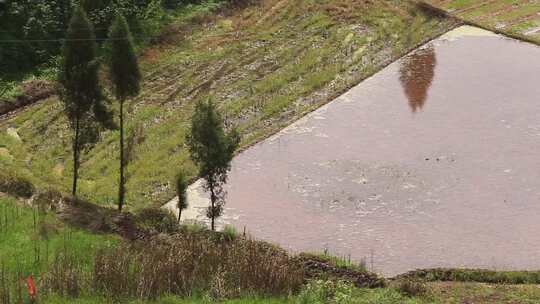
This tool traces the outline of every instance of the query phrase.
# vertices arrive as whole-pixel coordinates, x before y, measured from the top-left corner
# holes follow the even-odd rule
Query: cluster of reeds
[[[13,227],[21,215],[21,209],[17,206],[2,205],[0,209],[0,233],[6,233],[10,227]]]
[[[72,253],[66,240],[64,242],[64,248],[56,252],[51,262],[47,266],[46,271],[41,274],[40,281],[40,290],[44,293],[53,293],[65,297],[69,297],[73,298],[77,297],[81,294],[82,290],[87,288],[88,277],[76,256]]]
[[[95,258],[93,274],[93,286],[95,291],[110,297],[133,298],[155,298],[162,295],[171,294],[182,296],[190,296],[194,292],[204,292],[214,298],[231,298],[246,294],[282,295],[291,293],[299,289],[304,280],[303,269],[286,252],[272,245],[244,238],[238,238],[234,240],[217,239],[205,233],[191,234],[187,233],[154,240],[142,244],[126,245],[99,251]]]
[[[4,261],[2,261],[0,267],[0,303],[2,304],[23,303],[24,299],[25,299],[23,290],[24,288],[23,284],[22,275],[19,269],[14,273],[10,272],[6,269]]]
[[[3,204],[0,208],[0,239],[7,238],[3,240],[5,246],[11,246],[9,240],[13,233],[18,234],[16,233],[27,232],[31,243],[30,250],[19,255],[5,254],[0,255],[0,304],[23,303],[27,303],[31,297],[37,297],[37,293],[32,296],[28,290],[30,277],[32,284],[36,283],[40,285],[36,290],[41,290],[45,286],[47,281],[46,276],[55,277],[51,282],[58,282],[63,278],[60,276],[56,277],[58,273],[65,273],[65,271],[55,271],[55,267],[65,267],[70,265],[65,262],[59,262],[60,253],[57,253],[52,264],[49,263],[49,248],[50,236],[57,233],[56,226],[52,223],[44,210],[36,206],[32,208],[23,207],[17,203],[11,204]],[[64,252],[69,247],[68,243],[70,237],[69,233],[64,233]],[[49,289],[58,292],[60,288],[54,287]],[[25,224],[27,228],[22,228]],[[26,218],[30,218],[29,222]]]
[[[0,304],[22,303],[23,299],[23,288],[21,268],[18,264],[15,271],[10,271],[6,265],[5,260],[2,258],[0,262]],[[0,209],[0,237],[3,237],[12,230],[21,215],[21,209],[15,205],[3,205]]]

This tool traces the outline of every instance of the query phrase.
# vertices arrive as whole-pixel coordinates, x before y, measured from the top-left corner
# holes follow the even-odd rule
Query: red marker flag
[[[28,292],[30,299],[35,299],[37,295],[37,290],[32,276],[29,276],[26,281],[28,290]]]

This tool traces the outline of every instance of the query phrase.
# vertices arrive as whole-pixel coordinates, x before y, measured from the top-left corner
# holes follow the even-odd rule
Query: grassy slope
[[[92,254],[97,247],[109,246],[117,242],[114,237],[102,235],[95,235],[82,231],[70,228],[61,223],[50,214],[40,216],[38,212],[28,207],[24,207],[21,202],[5,196],[0,196],[0,255],[2,264],[5,270],[13,275],[18,272],[20,277],[25,277],[31,274],[40,282],[40,273],[47,271],[51,264],[55,253],[68,250],[84,265],[83,269],[89,269]],[[433,282],[427,283],[428,290],[425,295],[414,297],[408,297],[401,294],[397,289],[399,283],[393,282],[388,288],[372,289],[354,289],[348,295],[349,303],[397,304],[460,303],[538,303],[540,299],[540,287],[536,285],[502,285],[496,284],[445,282]],[[88,294],[76,299],[42,294],[40,303],[60,304],[66,303],[85,304],[112,303],[111,300]],[[303,303],[301,295],[287,298],[245,298],[221,302],[228,304],[299,304]],[[184,299],[173,297],[168,297],[153,301],[123,301],[123,303],[142,304],[185,304],[190,303],[201,304],[212,303],[204,298],[196,298]],[[37,232],[34,228],[34,213],[38,221],[47,223],[38,226],[46,227],[47,234]],[[40,250],[40,262],[36,263],[35,244],[39,244]],[[12,276],[7,276],[10,283],[17,282]],[[45,254],[47,246],[49,254]]]
[[[189,159],[183,140],[195,101],[213,96],[225,113],[228,123],[239,127],[244,136],[243,145],[246,146],[275,132],[310,111],[318,107],[407,52],[422,42],[444,32],[454,25],[450,22],[426,16],[406,1],[300,0],[262,0],[259,5],[224,13],[220,15],[205,13],[203,5],[182,12],[175,23],[164,37],[165,43],[148,50],[142,57],[144,80],[142,95],[131,103],[128,126],[137,143],[129,170],[128,199],[131,208],[160,203],[174,195],[169,182],[181,166],[194,175],[195,169]],[[0,124],[0,145],[4,150],[0,157],[0,165],[25,173],[39,186],[52,185],[64,191],[68,190],[71,164],[69,148],[70,134],[61,111],[61,104],[55,99],[51,99],[20,114],[15,118]],[[81,191],[87,199],[106,205],[114,204],[117,191],[117,131],[110,131],[103,134],[100,142],[83,157]],[[6,127],[16,127],[23,141],[19,142],[6,134]]]
[[[19,270],[28,274],[32,273],[37,274],[47,265],[47,251],[49,262],[54,257],[55,253],[67,249],[71,253],[81,258],[81,262],[87,263],[92,252],[97,246],[107,246],[115,243],[115,237],[103,235],[98,235],[71,228],[63,224],[51,213],[43,214],[35,209],[30,208],[10,197],[0,196],[0,258],[7,271]],[[37,255],[35,247],[40,248]]]
[[[464,19],[493,29],[497,29],[510,34],[524,35],[535,29],[540,29],[540,2],[536,1],[519,0],[428,0],[426,2],[447,10],[459,17]],[[540,43],[540,30],[530,33],[525,36],[539,43]]]
[[[88,269],[91,265],[92,254],[98,247],[114,245],[118,239],[113,236],[92,234],[88,232],[69,227],[60,222],[53,214],[40,212],[23,204],[23,203],[0,193],[0,262],[2,273],[1,277],[6,279],[9,284],[15,284],[14,276],[25,278],[32,274],[39,283],[42,273],[46,272],[57,255],[66,253],[75,258],[76,262],[80,264],[83,269]],[[13,285],[9,289],[14,290]]]

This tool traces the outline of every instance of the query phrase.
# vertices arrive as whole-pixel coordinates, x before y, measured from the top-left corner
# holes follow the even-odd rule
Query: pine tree
[[[122,15],[118,15],[111,27],[109,35],[110,43],[110,76],[113,86],[113,90],[116,98],[120,106],[119,116],[120,124],[120,173],[119,188],[118,207],[121,212],[125,201],[125,186],[126,180],[125,176],[126,158],[124,146],[124,104],[126,99],[134,97],[138,95],[140,91],[140,84],[141,76],[136,55],[134,49],[131,35],[127,21]]]
[[[63,60],[59,77],[59,81],[62,85],[61,92],[61,98],[64,105],[64,109],[74,133],[72,141],[73,159],[73,174],[72,195],[76,197],[78,177],[80,164],[80,153],[84,142],[83,137],[91,119],[91,110],[96,108],[101,99],[101,94],[98,77],[98,63],[96,59],[96,43],[93,29],[83,9],[79,7],[74,10],[66,35],[66,39],[63,46]]]
[[[207,209],[207,217],[211,219],[211,229],[215,231],[215,218],[221,216],[225,202],[225,192],[223,187],[227,181],[228,173],[234,153],[240,141],[238,133],[234,130],[226,134],[223,128],[223,120],[212,100],[205,102],[200,102],[196,106],[191,125],[191,131],[187,138],[187,140],[192,160],[199,165],[199,174],[205,181],[204,189],[210,192],[211,205]]]
[[[181,171],[176,178],[176,190],[178,198],[178,204],[177,206],[179,210],[178,221],[179,223],[181,220],[182,211],[188,208],[187,193],[188,184],[188,180],[187,177],[183,171]]]

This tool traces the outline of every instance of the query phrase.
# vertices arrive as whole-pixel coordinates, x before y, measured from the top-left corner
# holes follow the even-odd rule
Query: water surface
[[[470,28],[462,28],[448,34],[393,64],[340,97],[267,140],[247,150],[234,159],[228,189],[228,203],[221,224],[230,223],[241,229],[245,228],[254,236],[277,243],[295,252],[328,250],[334,254],[373,261],[374,270],[388,276],[418,268],[441,267],[475,267],[495,269],[540,269],[540,48]],[[205,213],[197,202],[205,201],[198,182],[191,189],[190,198],[195,204],[188,216],[203,218]]]

